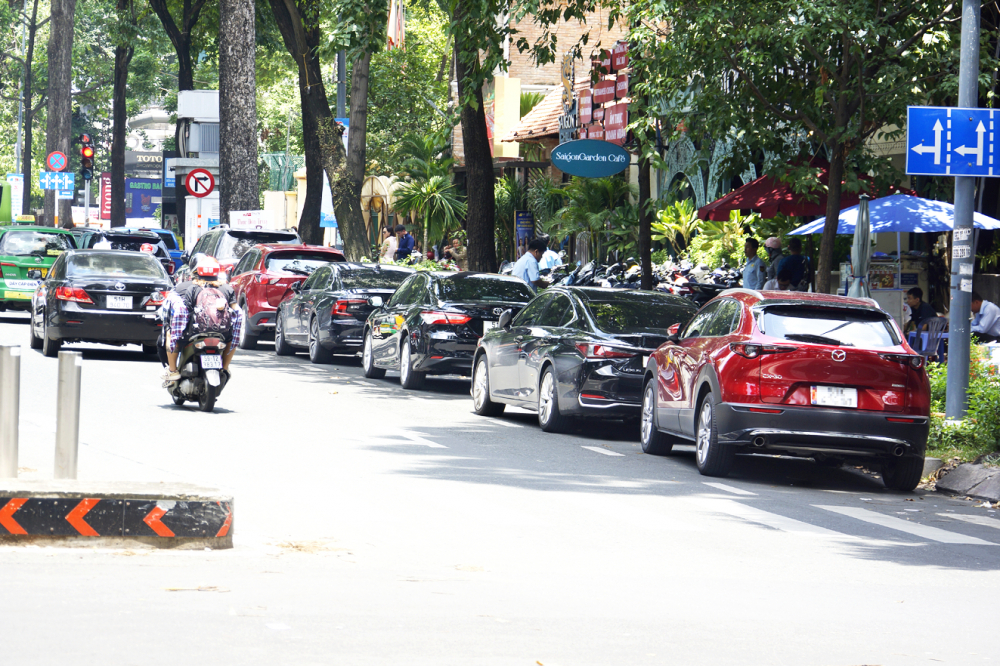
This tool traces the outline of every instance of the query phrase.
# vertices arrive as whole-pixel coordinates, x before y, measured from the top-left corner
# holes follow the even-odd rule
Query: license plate
[[[222,357],[215,355],[203,355],[200,357],[201,367],[204,369],[222,369]]]
[[[851,408],[857,408],[857,389],[851,388],[832,387],[824,386],[811,386],[811,404],[815,405]]]
[[[492,330],[498,326],[498,322],[490,321],[483,321],[483,335]]]
[[[107,295],[107,307],[110,309],[122,309],[131,310],[133,306],[133,297],[127,296]]]
[[[34,294],[31,292],[9,291],[4,291],[4,299],[26,300],[30,300]]]
[[[644,369],[647,365],[649,360],[649,356],[643,356],[642,359],[642,366]]]

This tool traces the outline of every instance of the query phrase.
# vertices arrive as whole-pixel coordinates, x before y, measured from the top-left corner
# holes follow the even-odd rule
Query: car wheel
[[[482,416],[499,416],[505,411],[505,404],[493,402],[490,397],[488,362],[485,352],[478,359],[475,367],[472,384],[472,394],[475,413]]]
[[[414,371],[412,367],[412,361],[408,335],[404,334],[400,355],[400,379],[403,389],[414,390],[422,388],[425,377],[425,373]]]
[[[47,325],[43,322],[42,352],[44,356],[52,358],[57,357],[61,347],[61,341],[50,337]]]
[[[708,393],[704,398],[698,413],[696,448],[696,464],[701,474],[708,476],[726,476],[732,468],[735,458],[735,448],[718,444],[718,434],[714,414],[715,403],[713,393]]]
[[[321,345],[319,339],[319,329],[318,318],[314,316],[311,321],[309,335],[309,353],[310,361],[315,364],[329,364],[332,360],[332,353]]]
[[[276,320],[275,335],[275,353],[279,356],[292,356],[296,351],[289,345],[285,339],[283,321],[283,316],[279,313]]]
[[[250,319],[246,303],[242,305],[242,315],[243,321],[240,334],[239,344],[239,348],[245,350],[252,350],[256,349],[259,336],[251,333],[250,328]]]
[[[904,457],[887,459],[882,466],[883,480],[885,487],[892,490],[907,491],[913,491],[920,482],[924,464],[924,457]]]
[[[386,373],[385,369],[376,367],[374,363],[373,345],[371,332],[369,329],[365,335],[362,357],[364,376],[370,379],[380,379],[384,377]]]
[[[35,316],[33,312],[30,317],[29,328],[29,345],[31,349],[36,350],[42,349],[44,340],[35,333]]]
[[[559,410],[557,394],[557,385],[554,373],[550,365],[543,373],[540,383],[538,397],[538,422],[544,432],[561,432],[567,429],[569,421]]]
[[[640,421],[640,441],[643,453],[653,455],[667,455],[671,452],[674,441],[673,437],[658,430],[656,423],[656,380],[651,380],[646,384],[643,394]]]

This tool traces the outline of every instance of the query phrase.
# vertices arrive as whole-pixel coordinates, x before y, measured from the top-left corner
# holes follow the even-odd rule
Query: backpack
[[[232,333],[233,325],[233,316],[227,299],[221,290],[215,287],[207,286],[194,291],[190,310],[189,333],[194,334],[212,332],[227,337]]]

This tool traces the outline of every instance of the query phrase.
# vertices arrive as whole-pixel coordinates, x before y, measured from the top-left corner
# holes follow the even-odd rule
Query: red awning
[[[704,220],[723,221],[729,219],[731,211],[748,210],[758,213],[765,219],[771,219],[781,213],[791,216],[814,217],[826,215],[827,196],[824,190],[808,195],[796,194],[789,184],[770,176],[763,176],[733,191],[698,210],[698,217]],[[841,198],[841,210],[859,204],[859,193],[843,192]],[[826,162],[818,163],[814,160],[813,165],[821,168],[819,179],[824,186],[829,183],[829,174]],[[888,192],[881,193],[877,196],[899,192],[916,196],[916,192],[905,188],[890,187]],[[866,175],[862,175],[858,178],[870,183],[872,179]]]

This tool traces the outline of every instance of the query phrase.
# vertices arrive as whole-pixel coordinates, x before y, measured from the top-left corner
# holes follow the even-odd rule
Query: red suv
[[[923,358],[908,347],[896,323],[870,300],[800,292],[733,289],[711,301],[647,359],[644,381],[640,439],[645,453],[667,454],[676,441],[695,440],[697,467],[703,475],[724,476],[731,470],[737,452],[761,452],[814,457],[819,463],[841,464],[846,457],[880,461],[886,487],[911,491],[920,481],[929,426],[930,391]]]
[[[253,349],[261,335],[274,330],[277,306],[287,297],[293,294],[290,286],[305,280],[316,269],[331,262],[342,262],[346,260],[342,251],[329,247],[306,245],[266,244],[252,247],[243,255],[233,270],[230,283],[236,294],[238,303],[243,310],[245,323],[242,328],[240,343],[241,349]]]

